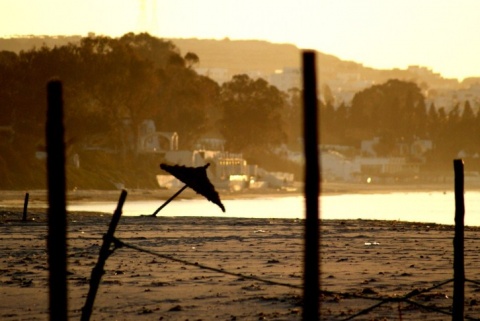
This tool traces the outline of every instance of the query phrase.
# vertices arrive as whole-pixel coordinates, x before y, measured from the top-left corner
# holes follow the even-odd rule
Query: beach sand
[[[91,320],[302,320],[303,220],[226,218],[220,217],[122,217],[114,235],[127,246],[116,249],[108,259],[95,302]],[[364,314],[357,316],[352,320],[451,320],[451,316],[428,310],[420,306],[450,311],[452,304],[453,282],[447,282],[453,278],[453,226],[387,221],[349,220],[343,221],[327,220],[321,222],[321,295],[320,299],[322,320],[345,320],[385,299],[390,301]],[[27,222],[22,221],[23,192],[1,193],[0,202],[0,254],[0,320],[48,320],[48,271],[46,245],[47,228],[45,208],[35,206],[43,203],[45,195],[39,191],[32,193]],[[112,216],[98,213],[68,213],[68,308],[70,320],[79,320],[88,291],[91,272],[97,261],[102,240]],[[480,244],[480,228],[468,227],[465,231],[465,267],[467,280],[480,280],[478,248]],[[480,320],[480,285],[468,281],[465,286],[465,315]],[[119,191],[69,195],[70,201],[86,201],[109,198],[118,200]],[[128,198],[162,197],[155,191],[149,193],[129,193]],[[410,293],[410,302],[398,300]],[[443,286],[422,292],[445,281]]]

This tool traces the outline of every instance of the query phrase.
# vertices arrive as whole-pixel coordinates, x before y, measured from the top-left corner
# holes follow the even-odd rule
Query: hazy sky
[[[240,0],[31,0],[0,0],[0,37],[19,35],[85,35],[89,32],[117,37],[127,32],[147,31],[157,37],[172,38],[259,39],[279,43],[292,43],[303,49],[314,49],[347,60],[352,60],[373,68],[405,68],[409,65],[419,65],[428,67],[445,77],[462,79],[480,74],[480,0]]]

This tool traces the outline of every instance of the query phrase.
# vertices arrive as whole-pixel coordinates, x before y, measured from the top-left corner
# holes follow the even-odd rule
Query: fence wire
[[[415,289],[402,296],[390,297],[358,295],[358,294],[320,290],[320,294],[325,295],[333,295],[345,298],[370,300],[378,302],[364,309],[341,320],[344,321],[352,320],[360,316],[365,315],[382,306],[389,303],[399,303],[404,302],[417,307],[432,312],[452,316],[451,312],[432,306],[425,305],[412,300],[416,296],[426,293],[450,283],[455,279],[448,279],[430,287],[422,290]],[[169,255],[147,249],[131,244],[125,242],[113,236],[112,240],[114,247],[112,253],[117,249],[124,248],[128,248],[140,252],[146,253],[154,256],[186,265],[197,267],[197,268],[217,272],[222,274],[234,276],[240,278],[248,279],[272,285],[280,286],[297,289],[302,289],[302,286],[293,284],[269,280],[252,275],[247,275],[240,273],[231,272],[226,270],[209,266],[196,262],[192,262]],[[465,283],[469,282],[480,286],[480,281],[465,279]],[[475,318],[465,315],[464,320],[480,320],[479,318]]]
[[[282,286],[291,288],[302,289],[303,287],[297,285],[286,283],[268,280],[264,279],[251,275],[247,275],[239,273],[230,272],[223,269],[216,268],[201,264],[197,263],[198,262],[193,263],[186,260],[181,259],[173,257],[173,256],[160,253],[150,250],[146,249],[130,244],[124,242],[113,236],[113,241],[115,248],[119,248],[124,247],[132,249],[141,252],[146,253],[165,259],[180,263],[191,266],[197,267],[201,269],[208,270],[224,274],[257,281],[269,284],[274,285]]]

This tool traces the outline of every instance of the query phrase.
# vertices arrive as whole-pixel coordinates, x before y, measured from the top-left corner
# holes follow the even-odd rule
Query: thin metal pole
[[[306,209],[305,232],[304,269],[304,287],[303,310],[303,320],[318,320],[320,316],[319,312],[319,275],[320,271],[319,264],[319,210],[320,176],[318,154],[318,148],[317,101],[317,94],[315,52],[311,51],[303,51],[303,84],[304,92],[303,96],[304,106],[304,143],[305,165],[305,191]]]
[[[46,137],[48,188],[48,235],[47,239],[49,274],[49,299],[50,321],[63,321],[68,319],[67,314],[68,309],[67,278],[66,208],[65,152],[64,137],[62,83],[57,80],[48,82],[47,87],[47,104]]]
[[[90,281],[90,286],[85,305],[82,309],[81,321],[89,321],[92,312],[95,299],[97,293],[101,278],[104,273],[104,268],[106,261],[111,253],[110,248],[116,228],[120,219],[122,212],[123,206],[128,193],[124,190],[122,190],[118,203],[107,232],[104,236],[102,247],[101,247],[98,260],[96,266],[92,270]]]
[[[464,289],[465,279],[464,256],[464,218],[465,214],[464,193],[464,167],[463,160],[459,159],[454,160],[455,186],[455,234],[453,242],[454,248],[454,281],[453,298],[452,321],[464,320]]]
[[[188,185],[184,185],[183,187],[168,199],[150,216],[155,216],[167,205],[175,198],[181,193],[188,187]]]

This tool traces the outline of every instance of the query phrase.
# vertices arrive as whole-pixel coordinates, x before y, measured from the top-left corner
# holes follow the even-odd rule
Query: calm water
[[[365,194],[352,194],[321,196],[320,201],[320,214],[322,219],[369,219],[392,220],[448,224],[454,224],[455,202],[453,192],[414,192],[412,193]],[[174,200],[159,212],[157,216],[219,216],[253,218],[305,218],[304,199],[301,195],[285,197],[227,200],[222,201],[227,209],[224,214],[216,205],[204,199],[186,200]],[[465,192],[465,225],[480,226],[480,192]],[[134,216],[144,214],[151,214],[163,203],[160,201],[134,201],[128,202],[128,197],[123,208],[123,215]],[[113,213],[116,207],[114,202],[107,202],[67,206],[70,211],[95,211]]]

